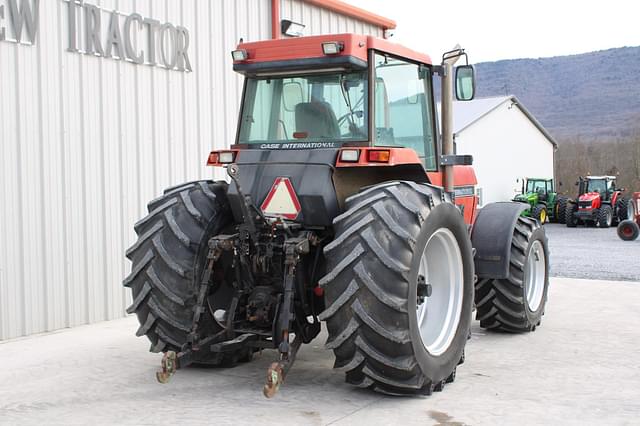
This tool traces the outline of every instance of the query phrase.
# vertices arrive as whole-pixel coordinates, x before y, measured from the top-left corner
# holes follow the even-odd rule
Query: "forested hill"
[[[477,64],[477,97],[516,95],[522,102],[559,142],[579,139],[585,141],[608,139],[625,139],[640,130],[640,47],[623,47],[576,55],[547,58],[506,60]]]

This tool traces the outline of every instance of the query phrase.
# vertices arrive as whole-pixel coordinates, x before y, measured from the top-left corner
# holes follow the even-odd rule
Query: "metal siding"
[[[67,4],[61,0],[40,2],[40,23],[36,46],[22,46],[0,41],[0,201],[0,304],[0,340],[124,316],[131,297],[120,283],[131,267],[123,252],[136,240],[132,225],[146,213],[146,203],[160,194],[163,188],[189,180],[223,177],[222,171],[203,166],[210,149],[227,147],[234,139],[243,80],[232,72],[230,52],[241,37],[248,41],[270,38],[270,0],[225,0],[204,2],[195,0],[94,0],[89,3],[125,14],[137,12],[144,16],[183,25],[191,31],[189,55],[194,72],[188,73],[67,52]],[[282,17],[307,24],[306,34],[352,31],[381,36],[381,29],[295,0],[282,0]],[[133,43],[142,42],[144,36],[136,36]],[[109,23],[103,15],[103,32]]]

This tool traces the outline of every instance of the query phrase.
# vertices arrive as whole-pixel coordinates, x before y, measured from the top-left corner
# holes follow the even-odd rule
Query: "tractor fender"
[[[512,239],[517,220],[521,213],[528,208],[524,203],[510,202],[497,202],[486,205],[479,211],[471,235],[472,245],[475,250],[475,270],[478,278],[504,279],[509,276],[509,268]]]

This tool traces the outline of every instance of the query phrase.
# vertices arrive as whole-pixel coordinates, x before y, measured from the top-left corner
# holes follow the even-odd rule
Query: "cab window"
[[[417,152],[427,170],[437,170],[433,118],[433,112],[431,106],[431,74],[428,68],[387,56],[375,54],[375,127],[376,133],[375,144],[379,146],[391,146],[411,148]]]

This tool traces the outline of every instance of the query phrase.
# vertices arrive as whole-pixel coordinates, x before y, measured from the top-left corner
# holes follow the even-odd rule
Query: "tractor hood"
[[[587,201],[591,202],[599,198],[600,198],[600,194],[596,192],[591,192],[583,194],[579,197],[579,201],[582,201],[587,202]]]
[[[533,193],[527,193],[525,194],[519,194],[515,196],[514,201],[521,202],[529,203],[532,204],[536,203],[537,199],[537,194]]]

